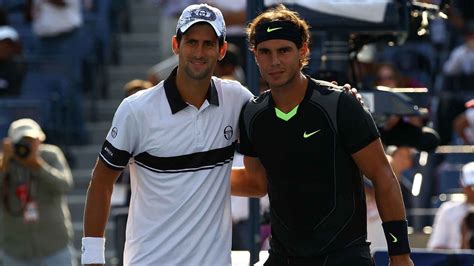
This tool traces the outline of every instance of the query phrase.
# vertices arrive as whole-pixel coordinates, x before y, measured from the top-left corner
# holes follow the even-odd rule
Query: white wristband
[[[82,244],[81,253],[82,251],[81,260],[81,264],[105,264],[105,238],[93,237],[82,237]]]

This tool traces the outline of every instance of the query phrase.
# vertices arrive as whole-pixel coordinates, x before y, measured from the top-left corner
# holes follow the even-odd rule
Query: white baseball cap
[[[7,39],[9,39],[13,41],[18,41],[19,37],[18,33],[17,32],[13,27],[9,26],[0,26],[0,41]]]
[[[40,141],[44,141],[46,137],[40,126],[33,120],[28,118],[24,118],[15,121],[11,123],[11,124],[8,131],[8,136],[11,138],[13,143],[17,143],[18,142],[24,137],[38,138]]]
[[[470,163],[465,164],[462,169],[462,182],[463,186],[474,186],[474,162],[470,162]]]
[[[190,27],[196,23],[201,22],[205,22],[210,24],[213,28],[219,38],[223,38],[225,40],[226,35],[226,31],[225,22],[222,14],[220,10],[216,8],[206,4],[194,4],[185,8],[182,13],[178,21],[177,25],[176,32],[181,31],[181,33],[185,33]]]

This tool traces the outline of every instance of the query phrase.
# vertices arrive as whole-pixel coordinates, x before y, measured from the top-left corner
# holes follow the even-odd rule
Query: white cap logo
[[[212,21],[216,20],[216,16],[211,10],[204,6],[198,9],[191,12],[191,18],[194,19],[202,19],[210,21]]]

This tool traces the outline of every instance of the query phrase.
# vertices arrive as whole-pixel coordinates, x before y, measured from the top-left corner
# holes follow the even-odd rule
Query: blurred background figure
[[[387,157],[395,174],[399,181],[402,194],[406,209],[408,210],[412,208],[412,201],[413,197],[411,192],[412,184],[408,177],[404,175],[405,171],[413,167],[413,158],[416,152],[415,148],[404,146],[387,146],[386,151]],[[368,239],[371,243],[371,249],[387,248],[386,240],[382,226],[382,221],[377,210],[374,191],[372,184],[368,179],[365,179],[365,186],[367,209],[367,227]],[[407,215],[408,224],[411,225],[411,217]]]
[[[39,38],[39,48],[41,54],[69,54],[70,56],[79,53],[72,53],[76,47],[74,44],[79,42],[80,29],[83,23],[82,8],[82,4],[81,0],[43,0],[39,1],[33,0],[28,0],[28,4],[29,8],[28,13],[32,22],[33,31]]]
[[[147,72],[147,80],[153,84],[154,85],[156,85],[163,80],[167,78],[173,69],[177,66],[178,62],[178,56],[176,55],[172,55],[164,60],[152,66]]]
[[[19,95],[20,93],[22,82],[26,72],[26,66],[21,54],[21,45],[18,33],[12,26],[5,25],[0,27],[0,97],[5,96]]]
[[[399,181],[404,202],[407,209],[411,209],[413,206],[413,197],[411,192],[412,188],[412,184],[410,180],[405,175],[405,171],[412,168],[414,164],[414,157],[417,152],[415,148],[407,146],[388,146],[386,149],[386,153],[389,161],[395,174]]]
[[[443,67],[443,70],[446,75],[454,75],[463,74],[465,75],[474,74],[474,20],[466,22],[463,32],[465,42],[453,49]]]
[[[378,65],[376,72],[375,86],[383,86],[391,88],[404,88],[406,87],[411,88],[420,87],[424,87],[424,85],[415,79],[402,75],[395,65],[388,63],[383,63]]]
[[[466,230],[466,219],[469,213],[474,213],[474,161],[463,165],[460,181],[465,197],[465,201],[449,201],[442,204],[439,208],[436,214],[433,225],[433,230],[426,247],[433,249],[460,249],[463,245],[464,239],[470,239],[471,234],[471,229],[474,229],[471,223],[469,223],[469,230]],[[473,249],[474,245],[467,248]],[[463,234],[469,233],[469,236]]]
[[[242,67],[241,61],[242,55],[238,46],[229,42],[226,54],[222,60],[218,61],[214,71],[214,75],[221,78],[225,79],[236,80],[245,85],[245,74]]]
[[[134,79],[125,84],[124,89],[123,87],[125,97],[131,96],[132,95],[139,91],[152,87],[154,85],[150,82],[145,80],[138,79]]]
[[[456,116],[453,123],[453,127],[454,131],[461,140],[465,145],[474,145],[474,99],[465,103],[466,110],[462,113]]]
[[[410,116],[390,115],[383,121],[379,124],[379,128],[384,145],[407,146],[414,147],[420,150],[433,152],[439,144],[439,135],[435,130],[427,126],[427,122],[429,118],[429,113],[421,107],[420,111],[421,115],[415,116]],[[379,65],[376,71],[375,86],[382,86],[390,88],[411,88],[422,87],[423,85],[414,79],[404,76],[398,71],[394,65],[385,63]]]
[[[66,195],[73,185],[72,175],[63,153],[57,146],[43,144],[46,137],[39,125],[32,119],[20,119],[12,123],[8,132],[8,137],[3,139],[2,153],[0,159],[0,190],[2,194],[1,209],[3,213],[1,224],[2,228],[1,233],[4,265],[76,265],[72,245],[73,228],[67,203]]]

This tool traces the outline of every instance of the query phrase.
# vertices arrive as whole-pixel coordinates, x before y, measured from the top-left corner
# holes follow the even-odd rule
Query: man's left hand
[[[353,96],[357,98],[357,99],[363,107],[364,106],[364,102],[362,97],[361,94],[359,94],[357,89],[356,88],[352,88],[351,85],[346,83],[343,87],[345,92],[348,93],[352,94]],[[333,84],[338,85],[336,81],[332,81]]]

